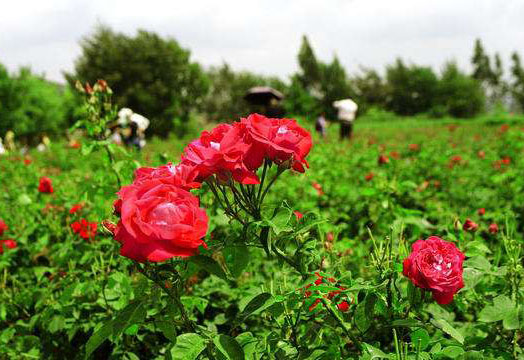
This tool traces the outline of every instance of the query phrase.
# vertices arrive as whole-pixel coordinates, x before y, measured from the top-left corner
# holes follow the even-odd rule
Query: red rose
[[[390,154],[391,157],[395,159],[400,159],[400,153],[396,151],[391,151]],[[388,160],[389,162],[389,159]]]
[[[175,166],[170,163],[155,168],[153,167],[144,167],[140,168],[135,171],[135,178],[133,183],[137,184],[149,180],[156,179],[164,183],[177,186],[189,191],[191,189],[199,188],[201,184],[195,180],[198,174],[195,167],[187,164],[179,164]]]
[[[484,159],[485,157],[485,152],[483,150],[479,150],[477,154],[477,155],[480,159]]]
[[[418,144],[409,144],[409,150],[414,151],[418,151],[420,148]]]
[[[7,225],[4,221],[0,219],[0,236],[2,236],[4,232],[8,230],[8,226]]]
[[[53,193],[53,191],[52,182],[50,178],[46,177],[41,177],[39,182],[38,191],[42,193]]]
[[[3,251],[4,247],[7,249],[13,249],[17,247],[17,243],[13,240],[11,239],[7,239],[5,240],[0,240],[0,254],[2,254],[4,250]]]
[[[123,187],[118,194],[121,200],[121,218],[115,231],[115,239],[122,244],[121,255],[125,256],[140,262],[152,261],[159,262],[175,257],[188,257],[198,253],[198,247],[205,244],[202,239],[206,234],[208,226],[208,219],[204,209],[200,208],[198,198],[186,191],[173,185],[163,183],[156,179]]]
[[[259,179],[253,171],[262,163],[264,154],[252,151],[252,145],[245,141],[246,132],[244,127],[237,123],[233,125],[225,124],[221,124],[216,127],[210,132],[204,131],[199,139],[192,141],[184,150],[184,154],[182,157],[182,163],[189,166],[193,166],[197,173],[196,180],[201,182],[206,180],[211,175],[216,174],[221,178],[225,180],[232,176],[234,180],[244,184],[259,184]]]
[[[372,172],[368,173],[365,177],[366,182],[367,181],[371,181],[373,178],[374,177],[374,173]]]
[[[349,305],[347,301],[343,301],[337,305],[337,307],[340,311],[345,312],[347,312],[349,309]]]
[[[432,236],[425,240],[418,240],[412,246],[412,253],[403,261],[403,274],[411,280],[415,286],[431,291],[435,300],[440,304],[449,304],[453,299],[454,294],[464,287],[463,276],[463,261],[465,256],[453,243],[445,241],[436,236]]]
[[[73,232],[78,234],[84,239],[91,239],[95,237],[97,232],[97,222],[89,222],[85,219],[81,219],[80,221],[76,221],[71,224],[71,229],[72,227]]]
[[[312,139],[310,133],[298,125],[296,121],[292,119],[284,119],[268,118],[262,115],[252,113],[249,117],[241,119],[241,123],[245,126],[249,135],[252,139],[255,149],[254,153],[263,153],[265,157],[273,161],[278,164],[291,160],[290,167],[299,172],[304,172],[306,167],[310,167],[305,159],[311,149],[312,145]],[[254,159],[255,164],[259,159]]]
[[[485,208],[482,208],[478,209],[478,215],[483,216],[485,213]]]
[[[463,226],[463,230],[468,231],[474,232],[475,231],[478,229],[478,224],[469,219],[467,219],[464,224]]]
[[[324,193],[321,185],[315,182],[311,185],[317,190],[318,196],[320,196],[324,195]]]
[[[32,162],[32,160],[28,158],[25,158],[24,160],[24,164],[26,165],[30,165]]]
[[[378,159],[378,163],[379,165],[388,164],[390,161],[388,156],[384,155],[380,155]]]
[[[488,229],[489,233],[494,234],[498,233],[498,225],[496,223],[492,223],[489,227]]]
[[[303,218],[303,214],[302,213],[298,211],[294,211],[294,214],[297,220],[297,221]]]
[[[510,165],[511,161],[511,158],[509,157],[505,157],[501,159],[502,164],[506,165]]]
[[[70,214],[74,214],[79,211],[83,208],[83,205],[81,204],[76,204],[72,206],[69,211]]]

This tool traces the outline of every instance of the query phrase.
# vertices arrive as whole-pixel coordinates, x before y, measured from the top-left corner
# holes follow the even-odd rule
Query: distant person
[[[130,108],[124,108],[119,111],[118,116],[118,125],[123,128],[122,135],[124,135],[124,141],[126,145],[131,146],[135,146],[139,150],[143,148],[146,144],[145,135],[146,130],[150,124],[149,120],[143,116],[133,112]]]
[[[6,153],[7,152],[6,149],[5,150],[1,137],[0,139],[0,155],[2,155]]]
[[[324,138],[326,135],[327,122],[325,118],[325,114],[323,113],[317,118],[315,128],[318,133]]]
[[[353,127],[353,122],[355,119],[358,108],[358,106],[353,100],[349,99],[344,99],[333,102],[333,106],[338,109],[338,119],[340,123],[340,139],[343,140],[346,138],[349,139],[352,137]]]

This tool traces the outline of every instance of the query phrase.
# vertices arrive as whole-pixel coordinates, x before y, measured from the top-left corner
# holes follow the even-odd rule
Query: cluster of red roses
[[[97,232],[98,224],[97,222],[90,222],[84,218],[80,218],[80,219],[71,223],[71,227],[74,233],[79,234],[80,237],[86,240],[92,239],[96,236]],[[68,213],[72,215],[77,214],[83,209],[83,204],[74,204],[70,209]]]
[[[0,254],[3,254],[4,250],[4,246],[7,249],[13,249],[17,247],[17,243],[12,239],[0,239]],[[5,232],[9,229],[7,225],[4,221],[0,219],[0,238],[2,237]]]
[[[316,272],[317,279],[311,284],[305,286],[304,296],[307,300],[313,295],[313,291],[309,290],[314,286],[323,286],[337,287],[339,290],[330,291],[325,298],[326,298],[336,305],[339,310],[343,312],[347,312],[351,303],[353,303],[353,298],[349,303],[347,295],[342,293],[345,289],[345,288],[337,284],[337,280],[332,277],[327,278],[323,276]],[[316,308],[319,303],[321,303],[321,299],[317,297],[309,304],[308,302],[308,309],[311,313]],[[315,292],[318,296],[319,291],[315,289]]]
[[[38,191],[41,193],[53,193],[54,191],[51,179],[48,177],[41,177],[39,181]]]
[[[291,119],[275,119],[256,114],[251,115],[232,124],[220,124],[210,131],[203,131],[200,137],[189,144],[184,150],[181,162],[177,165],[168,164],[155,168],[141,168],[137,170],[132,184],[121,188],[118,194],[119,198],[115,203],[115,213],[120,219],[114,230],[114,238],[122,244],[121,254],[139,262],[160,262],[175,257],[187,257],[197,254],[199,246],[207,246],[203,240],[208,228],[208,220],[205,210],[199,207],[199,199],[188,191],[200,186],[202,182],[216,183],[233,188],[234,184],[253,185],[260,184],[260,179],[257,174],[258,169],[269,162],[279,165],[279,169],[293,169],[302,173],[308,165],[306,159],[312,145],[310,134]]]

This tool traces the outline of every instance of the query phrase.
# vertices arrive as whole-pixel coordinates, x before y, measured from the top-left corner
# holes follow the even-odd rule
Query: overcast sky
[[[225,61],[234,68],[287,77],[297,69],[296,57],[303,34],[307,34],[319,58],[329,61],[335,53],[350,73],[356,72],[360,65],[382,69],[398,55],[417,64],[431,65],[440,70],[446,60],[454,59],[467,71],[475,38],[480,37],[489,53],[500,52],[507,67],[511,51],[517,50],[524,56],[524,0],[316,0],[211,0],[172,0],[168,1],[152,0],[3,0],[0,4],[0,61],[12,72],[22,65],[30,65],[34,71],[45,74],[50,79],[63,82],[62,70],[72,70],[75,58],[80,54],[79,40],[91,32],[97,23],[104,23],[119,31],[132,34],[139,28],[155,31],[164,36],[174,37],[181,45],[191,50],[193,58],[205,66],[218,65]]]

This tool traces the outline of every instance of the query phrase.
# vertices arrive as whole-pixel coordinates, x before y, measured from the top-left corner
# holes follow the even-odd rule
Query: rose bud
[[[347,312],[349,309],[349,303],[348,305],[347,301],[343,301],[337,305],[337,307],[340,311],[345,312]]]
[[[300,212],[295,210],[294,213],[295,216],[297,220],[298,221],[303,218],[304,215]]]
[[[478,228],[478,224],[469,219],[467,219],[464,224],[463,226],[463,230],[470,232],[473,232],[477,230]]]
[[[451,303],[455,294],[464,287],[463,276],[463,263],[465,256],[453,243],[445,241],[436,236],[432,236],[425,240],[418,240],[412,246],[412,253],[403,261],[403,275],[409,278],[414,285],[420,288],[431,291],[435,300],[442,305]]]
[[[498,225],[496,223],[492,223],[489,227],[488,230],[489,233],[494,234],[498,233],[499,229],[498,230]]]

